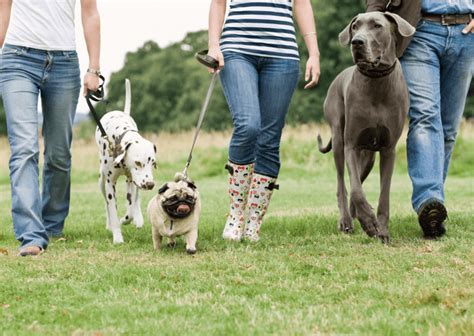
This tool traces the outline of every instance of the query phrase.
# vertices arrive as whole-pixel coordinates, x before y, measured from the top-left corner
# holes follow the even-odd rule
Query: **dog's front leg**
[[[364,231],[371,237],[378,235],[378,223],[373,211],[364,194],[360,178],[360,171],[357,157],[359,153],[357,149],[345,147],[345,155],[347,162],[347,167],[349,172],[351,188],[351,201],[354,205],[356,210],[356,215]]]
[[[154,248],[156,250],[160,250],[163,236],[159,233],[158,227],[157,229],[153,224],[152,227],[152,236]]]
[[[116,196],[115,188],[116,180],[116,176],[111,176],[111,178],[106,181],[105,186],[106,197],[107,204],[107,208],[108,226],[112,232],[113,236],[113,244],[119,244],[124,242],[123,237],[121,231],[120,224],[117,211]]]
[[[380,152],[380,195],[378,207],[377,216],[378,222],[380,226],[378,236],[384,244],[389,242],[389,236],[388,225],[390,213],[390,195],[391,181],[394,167],[395,157],[396,156],[394,147]]]
[[[195,228],[186,234],[186,252],[189,254],[195,254],[196,252],[196,243],[198,236],[198,230],[199,229]]]
[[[127,210],[125,216],[121,218],[120,223],[124,225],[130,224],[129,223],[133,220],[135,223],[135,218],[136,208],[138,189],[134,183],[133,184],[132,178],[127,176],[126,184],[127,186],[127,192],[126,196],[127,202]],[[142,224],[143,226],[143,216],[141,216]]]

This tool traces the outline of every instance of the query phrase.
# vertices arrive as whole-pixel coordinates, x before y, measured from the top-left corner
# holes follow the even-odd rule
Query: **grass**
[[[343,235],[337,231],[337,208],[335,194],[335,174],[331,155],[323,156],[315,151],[316,126],[286,130],[282,150],[283,166],[279,182],[282,188],[275,195],[262,230],[262,240],[257,244],[224,242],[220,237],[227,209],[225,159],[228,133],[205,133],[200,137],[190,172],[200,188],[203,202],[197,256],[186,256],[183,240],[176,248],[153,252],[149,223],[140,231],[131,226],[124,227],[125,244],[113,247],[110,233],[106,231],[104,206],[96,182],[98,162],[95,145],[89,141],[79,140],[75,142],[72,204],[63,239],[53,241],[44,255],[37,258],[17,258],[10,215],[10,200],[6,162],[0,164],[0,209],[1,213],[0,244],[6,254],[0,255],[0,333],[6,335],[109,335],[152,334],[169,335],[179,333],[203,335],[252,334],[306,335],[311,334],[450,335],[474,335],[474,255],[473,251],[474,189],[474,139],[471,125],[463,128],[446,188],[447,204],[449,211],[448,236],[438,241],[424,241],[410,205],[411,186],[406,173],[403,144],[399,146],[397,164],[393,180],[390,231],[393,238],[389,247],[367,237],[357,223],[354,235]],[[156,178],[160,185],[183,168],[192,133],[175,135],[150,136],[158,146],[160,163]],[[378,193],[378,173],[374,170],[365,187],[369,200],[375,205]],[[142,193],[142,209],[156,191]],[[5,140],[1,141],[0,157],[7,157]],[[324,138],[328,139],[327,130],[323,129]],[[123,182],[118,193],[123,196]]]

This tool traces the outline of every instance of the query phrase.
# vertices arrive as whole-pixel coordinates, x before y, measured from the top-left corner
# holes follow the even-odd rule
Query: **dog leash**
[[[211,80],[206,96],[205,100],[200,113],[194,136],[193,142],[191,148],[183,173],[184,177],[187,177],[187,171],[192,159],[192,155],[197,139],[199,133],[203,122],[204,117],[208,107],[210,101],[217,77],[217,71],[215,71],[212,76]],[[219,66],[219,62],[215,59],[207,54],[209,50],[204,50],[196,53],[195,57],[199,62],[207,67],[217,70]]]
[[[99,75],[99,79],[103,81],[96,91],[87,90],[87,94],[85,98],[90,111],[101,133],[102,138],[106,140],[109,145],[109,149],[112,150],[112,146],[113,147],[107,134],[93,105],[91,101],[98,102],[104,102],[104,89],[105,79],[103,75]]]

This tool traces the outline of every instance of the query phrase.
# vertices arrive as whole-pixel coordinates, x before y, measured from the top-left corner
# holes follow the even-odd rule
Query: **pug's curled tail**
[[[332,148],[332,137],[329,141],[329,142],[326,147],[323,147],[322,139],[320,135],[318,133],[317,139],[319,151],[324,154],[330,152]]]

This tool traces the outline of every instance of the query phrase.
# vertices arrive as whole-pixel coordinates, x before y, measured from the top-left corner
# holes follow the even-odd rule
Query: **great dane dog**
[[[107,221],[106,228],[112,231],[114,244],[123,243],[123,237],[120,228],[121,224],[127,224],[133,221],[137,228],[142,228],[144,221],[140,206],[139,189],[151,190],[154,186],[153,175],[153,168],[156,168],[156,148],[154,144],[142,137],[138,132],[137,125],[130,116],[131,104],[131,89],[130,81],[126,79],[126,94],[124,111],[114,111],[106,113],[100,120],[107,134],[108,142],[102,135],[97,127],[96,134],[96,141],[99,149],[100,159],[99,186],[106,201]],[[116,201],[116,182],[120,175],[125,175],[127,179],[127,213],[120,221],[118,217]]]
[[[409,97],[401,66],[396,56],[396,45],[403,38],[414,34],[415,28],[399,16],[392,13],[371,12],[357,15],[339,35],[339,40],[342,45],[352,45],[352,54],[355,65],[346,69],[338,75],[329,88],[324,105],[324,115],[331,128],[332,138],[327,146],[323,147],[321,138],[318,134],[319,151],[325,153],[333,149],[337,175],[337,197],[340,214],[339,225],[340,230],[347,233],[353,232],[352,218],[357,218],[365,232],[371,237],[377,236],[386,244],[389,240],[388,224],[389,218],[389,197],[391,180],[394,166],[396,144],[401,135],[409,106]],[[372,169],[375,161],[375,154],[380,151],[380,196],[376,217],[362,190],[362,184]],[[346,189],[344,181],[344,167],[346,161],[349,173],[351,190],[350,197],[350,211],[348,206]]]

